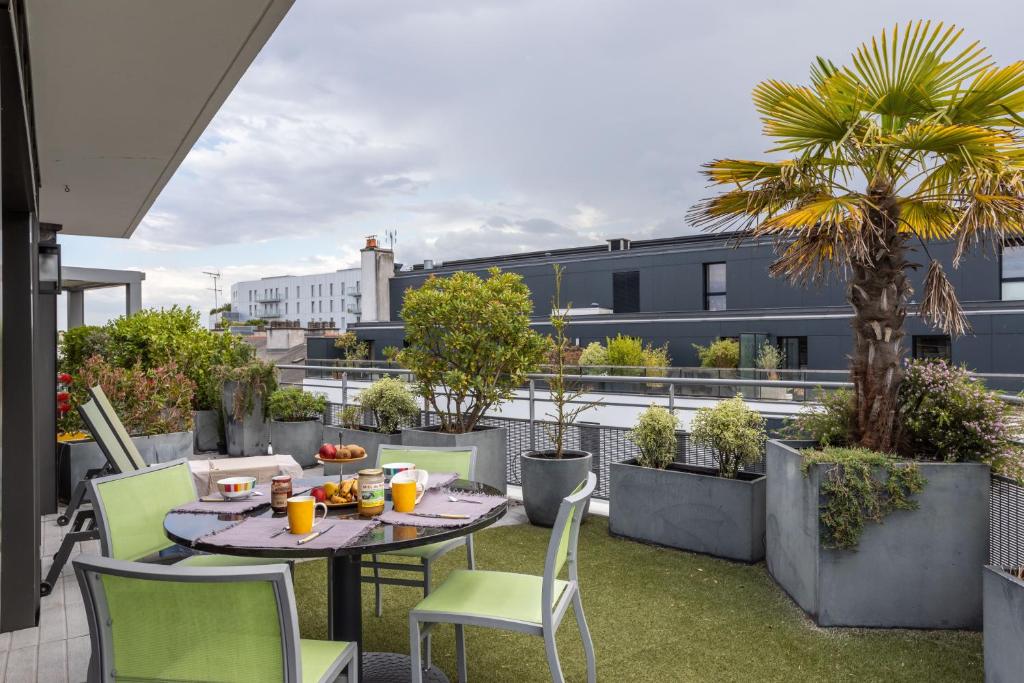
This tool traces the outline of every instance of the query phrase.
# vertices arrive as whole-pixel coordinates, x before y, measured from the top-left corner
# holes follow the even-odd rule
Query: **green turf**
[[[983,664],[981,634],[964,632],[822,629],[815,627],[769,578],[763,565],[746,566],[682,552],[657,548],[610,537],[605,519],[591,517],[581,528],[580,542],[582,599],[597,651],[599,680],[650,681],[981,681]],[[484,629],[467,629],[469,679],[479,681],[549,681],[542,640],[523,635]],[[541,574],[549,531],[529,525],[488,529],[476,535],[477,567]],[[384,618],[372,615],[372,588],[364,586],[364,631],[367,650],[408,652],[408,611],[418,597],[418,590],[386,585]],[[325,562],[319,561],[298,565],[295,580],[302,636],[322,639],[326,632]],[[574,620],[568,616],[559,632],[558,643],[564,672],[568,681],[585,681],[583,653]],[[454,680],[454,644],[451,628],[441,626],[434,637],[435,662]],[[439,583],[450,569],[465,566],[465,553],[456,550],[440,562],[434,580]]]

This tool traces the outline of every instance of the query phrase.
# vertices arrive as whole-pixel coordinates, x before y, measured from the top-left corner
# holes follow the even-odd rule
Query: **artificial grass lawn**
[[[654,681],[959,681],[982,680],[983,658],[979,632],[845,629],[821,629],[813,625],[770,579],[763,564],[747,566],[609,537],[606,519],[591,516],[582,526],[579,543],[582,600],[596,649],[599,680]],[[542,639],[501,631],[467,627],[467,657],[471,681],[550,681]],[[541,574],[550,531],[526,525],[487,529],[476,535],[477,568]],[[374,617],[372,586],[364,586],[364,638],[367,651],[408,652],[408,611],[421,595],[415,588],[384,586],[384,617]],[[326,562],[317,560],[296,566],[295,583],[302,637],[326,637]],[[568,681],[586,681],[582,645],[570,610],[558,634],[559,655]],[[455,681],[453,628],[440,625],[434,632],[434,662]],[[453,568],[465,568],[465,553],[460,549],[449,554],[436,565],[435,586]]]

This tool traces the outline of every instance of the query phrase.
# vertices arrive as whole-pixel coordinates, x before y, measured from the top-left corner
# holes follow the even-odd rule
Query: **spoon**
[[[474,500],[462,498],[457,497],[449,495],[448,498],[449,502],[463,502],[477,504],[481,504],[481,501]]]

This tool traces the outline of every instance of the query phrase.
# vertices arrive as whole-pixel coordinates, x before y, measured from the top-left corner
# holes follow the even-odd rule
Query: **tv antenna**
[[[218,270],[216,271],[203,271],[203,274],[212,278],[212,286],[208,290],[213,292],[214,298],[214,308],[219,308],[218,298],[218,294],[222,293],[223,290],[218,286],[219,281],[222,277],[222,273]]]
[[[394,230],[387,230],[385,233],[385,240],[388,245],[388,249],[394,250],[394,246],[397,242],[398,236],[398,230],[396,229]]]

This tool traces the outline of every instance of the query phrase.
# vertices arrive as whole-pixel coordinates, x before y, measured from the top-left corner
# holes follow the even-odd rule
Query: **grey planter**
[[[758,561],[765,556],[765,476],[743,473],[736,480],[719,477],[716,469],[675,463],[663,470],[639,466],[634,459],[610,465],[610,492],[609,529],[612,534],[651,543],[749,563]]]
[[[61,499],[67,500],[77,483],[83,480],[88,471],[95,468],[103,467],[107,461],[98,444],[92,440],[86,440],[57,445],[60,454],[58,494]],[[188,431],[146,436],[131,437],[146,464],[157,464],[190,457],[193,453],[193,432]]]
[[[593,457],[591,453],[582,451],[565,451],[562,459],[550,458],[551,451],[531,451],[520,454],[521,480],[524,508],[531,523],[539,526],[552,527],[556,519],[562,500],[571,494],[581,482],[585,480],[592,467]]]
[[[1017,683],[1024,674],[1024,581],[997,567],[986,566],[983,573],[984,633],[984,674],[986,683]]]
[[[321,420],[302,420],[301,422],[270,420],[270,439],[275,454],[284,454],[291,455],[300,466],[304,468],[312,467],[317,464],[315,457],[323,442],[323,426]]]
[[[363,469],[376,466],[379,446],[384,445],[402,445],[402,432],[383,434],[368,427],[362,429],[354,428],[324,427],[324,441],[336,444],[357,444],[367,451],[367,459],[352,463],[324,463],[324,475],[332,476],[338,474],[354,474]]]
[[[218,411],[214,410],[193,411],[194,451],[198,453],[218,451],[222,442],[221,434],[223,422]]]
[[[405,428],[402,433],[402,445],[413,446],[455,447],[460,446],[477,446],[477,453],[475,476],[476,480],[498,489],[504,496],[507,492],[508,469],[507,456],[507,430],[503,427],[484,426],[467,433],[455,434],[441,432],[434,428]]]
[[[257,396],[253,402],[252,410],[240,420],[235,420],[233,413],[233,401],[238,382],[230,381],[224,383],[222,390],[222,399],[225,441],[227,454],[232,457],[267,455],[269,427],[264,417],[263,399]]]
[[[770,575],[818,625],[945,629],[981,627],[982,617],[982,591],[981,568],[987,562],[989,549],[988,513],[990,472],[988,466],[976,463],[917,463],[927,484],[917,496],[918,510],[890,512],[881,524],[867,523],[858,547],[853,550],[827,549],[821,545],[819,523],[820,487],[827,465],[811,465],[806,477],[801,470],[802,456],[795,448],[807,443],[770,441],[767,450],[767,564]]]

